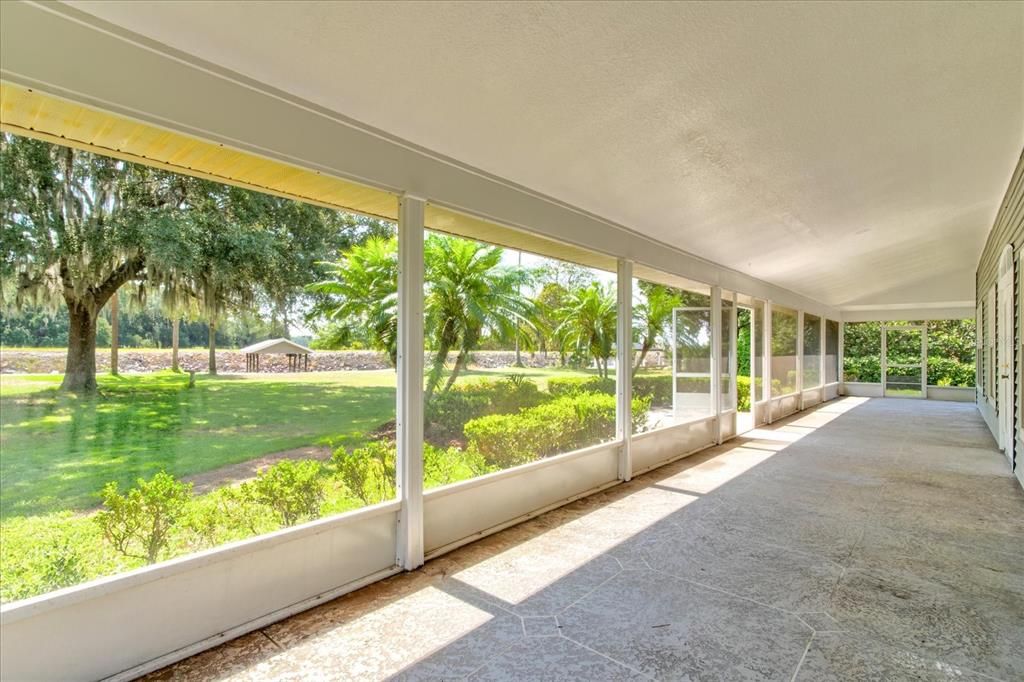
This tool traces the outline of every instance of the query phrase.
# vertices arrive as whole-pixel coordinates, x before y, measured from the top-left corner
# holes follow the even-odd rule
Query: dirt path
[[[254,478],[259,470],[283,460],[315,459],[323,461],[329,458],[332,452],[331,448],[327,446],[308,446],[299,448],[273,453],[254,459],[222,467],[202,473],[184,477],[180,480],[186,483],[192,483],[194,494],[204,494],[224,486],[242,482]]]

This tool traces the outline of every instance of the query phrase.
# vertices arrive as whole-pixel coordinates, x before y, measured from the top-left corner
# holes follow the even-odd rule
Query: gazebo
[[[278,338],[264,341],[242,348],[240,352],[244,353],[246,357],[246,372],[260,372],[260,357],[264,355],[277,354],[283,354],[288,357],[288,372],[309,371],[309,356],[312,351],[308,348],[285,338]]]

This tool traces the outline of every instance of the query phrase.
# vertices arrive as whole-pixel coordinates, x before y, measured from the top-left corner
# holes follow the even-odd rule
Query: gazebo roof
[[[309,348],[285,338],[279,338],[275,339],[271,339],[256,343],[241,349],[240,352],[246,354],[308,354],[312,352]]]

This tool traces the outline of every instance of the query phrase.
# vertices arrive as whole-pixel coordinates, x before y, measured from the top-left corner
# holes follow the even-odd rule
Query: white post
[[[928,369],[928,322],[925,321],[921,330],[921,373],[922,371],[921,385],[922,397],[927,399],[928,381],[927,373]],[[1008,440],[1012,442],[1012,429],[1010,429],[1011,433]],[[1010,447],[1010,443],[1007,443],[1008,447]]]
[[[711,289],[711,379],[710,387],[713,409],[716,419],[716,443],[722,443],[721,384],[721,369],[723,365],[722,352],[722,321],[721,288],[714,285]]]
[[[734,419],[738,421],[738,402],[738,306],[737,295],[734,291],[732,294],[732,303],[730,315],[730,338],[729,343],[730,355],[729,359],[730,391],[730,403],[735,415]]]
[[[411,571],[424,563],[423,528],[423,438],[424,428],[423,377],[424,348],[423,313],[424,259],[424,220],[425,200],[406,195],[401,198],[399,209],[398,241],[399,259],[398,296],[397,409],[396,418],[397,440],[397,492],[401,505],[398,528],[397,565]]]
[[[845,394],[844,356],[844,343],[845,327],[846,323],[841,321],[839,324],[838,353],[837,362],[837,380],[839,384],[837,391],[839,395]]]
[[[826,316],[820,316],[819,321],[819,383],[821,387],[821,402],[825,402],[825,385],[827,384],[826,365],[826,361],[828,322]]]
[[[886,384],[888,371],[887,362],[887,335],[886,324],[880,325],[880,347],[881,351],[880,360],[880,377],[882,392],[882,397],[886,397]]]
[[[765,359],[764,378],[764,394],[768,401],[768,406],[767,423],[772,424],[774,416],[774,407],[772,397],[772,335],[773,331],[772,316],[772,303],[769,301],[765,301],[765,315],[764,332],[765,336],[764,355]]]
[[[624,481],[630,481],[632,473],[631,445],[632,425],[631,404],[632,396],[632,371],[633,359],[632,328],[632,261],[619,258],[617,270],[617,329],[616,341],[617,349],[616,376],[617,407],[616,412],[616,435],[621,444],[618,468],[618,479]]]
[[[804,386],[804,333],[805,315],[803,310],[797,310],[797,362],[796,387],[798,394],[798,408],[801,412],[804,408],[803,384]]]

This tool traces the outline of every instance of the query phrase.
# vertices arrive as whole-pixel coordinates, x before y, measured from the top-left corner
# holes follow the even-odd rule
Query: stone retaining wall
[[[309,371],[314,372],[333,372],[357,370],[385,370],[390,368],[385,354],[370,350],[315,350],[309,357]],[[0,374],[61,374],[65,368],[65,352],[58,350],[0,350]],[[118,364],[121,372],[156,372],[171,368],[171,350],[120,350]],[[515,365],[515,353],[507,350],[478,350],[473,355],[473,366],[488,369],[510,368]],[[217,371],[226,374],[240,374],[246,372],[246,356],[237,350],[217,350]],[[206,372],[209,352],[203,349],[190,349],[178,351],[179,364],[184,371]],[[546,358],[543,354],[522,353],[522,364],[531,368],[558,367],[558,355],[550,352]],[[263,355],[260,359],[260,372],[288,372],[288,359],[283,355]],[[111,350],[96,350],[96,369],[101,372],[108,372],[111,367]],[[650,352],[645,360],[644,367],[662,367],[662,352]],[[454,353],[450,358],[452,364],[455,360]]]
[[[44,374],[58,374],[64,371],[66,354],[62,351],[46,350],[22,350],[12,351],[0,350],[0,372],[7,374],[23,373]],[[385,355],[374,351],[314,351],[310,357],[310,371],[339,371],[388,369],[390,365]],[[119,354],[119,368],[121,372],[140,373],[170,369],[171,353],[169,349],[159,350],[121,350]],[[516,353],[509,351],[478,351],[473,354],[473,366],[484,368],[513,367]],[[245,356],[236,350],[217,351],[218,371],[224,373],[245,373]],[[178,352],[181,369],[206,372],[208,364],[208,352],[204,349],[189,349]],[[559,358],[557,354],[549,354],[546,358],[541,354],[522,353],[522,362],[527,367],[558,367]],[[287,360],[285,356],[268,356],[261,357],[261,372],[287,372]],[[108,349],[97,350],[97,367],[102,373],[110,370],[110,354]],[[661,352],[652,352],[646,358],[645,367],[663,367]],[[449,362],[454,362],[454,353]]]

